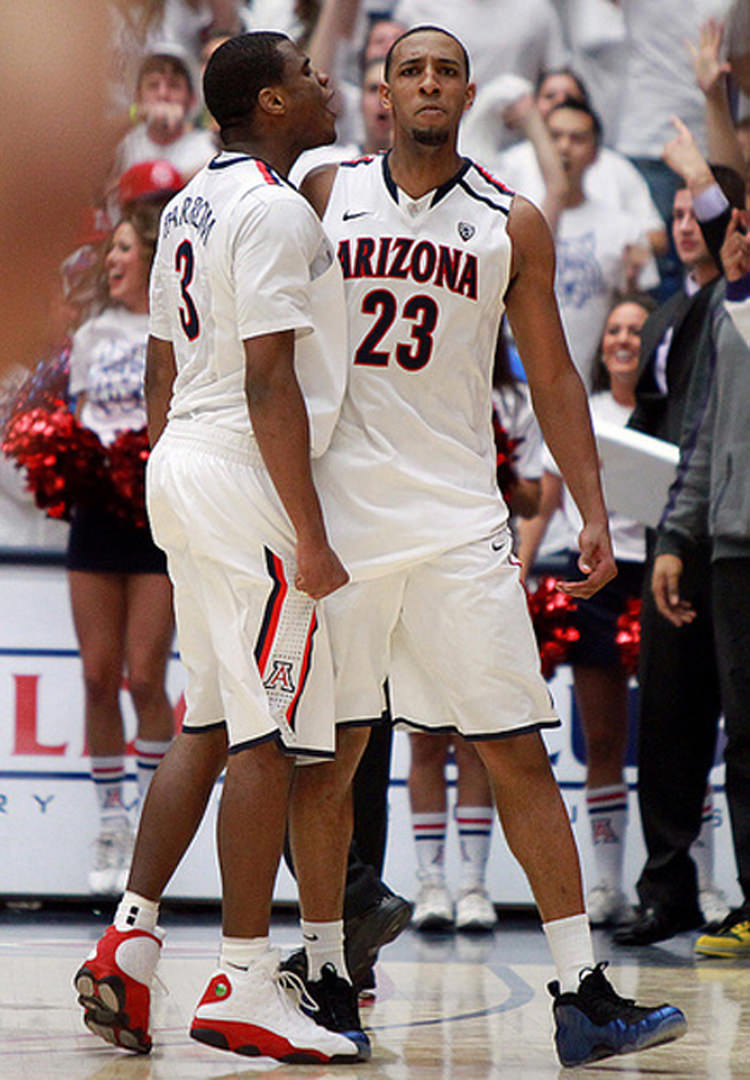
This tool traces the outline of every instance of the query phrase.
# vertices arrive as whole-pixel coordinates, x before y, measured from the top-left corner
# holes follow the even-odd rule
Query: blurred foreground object
[[[75,233],[83,206],[88,204],[101,167],[106,168],[108,161],[102,106],[105,96],[106,30],[106,6],[94,0],[69,0],[64,6],[51,5],[43,0],[26,0],[23,4],[5,5],[0,43],[0,98],[6,106],[0,131],[0,157],[5,164],[0,179],[0,234],[4,238],[0,255],[0,325],[4,326],[0,367],[13,362],[29,364],[44,340],[49,297],[61,262],[75,245]]]

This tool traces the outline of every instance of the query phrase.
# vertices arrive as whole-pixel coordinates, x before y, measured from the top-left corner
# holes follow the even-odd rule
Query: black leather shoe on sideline
[[[345,958],[352,983],[357,993],[375,986],[373,971],[380,948],[394,940],[410,922],[414,904],[386,889],[372,905],[360,914],[345,920]],[[295,951],[280,963],[281,969],[293,972],[303,979],[307,980],[307,958],[303,948]]]
[[[360,914],[346,919],[344,923],[346,960],[352,982],[358,992],[368,985],[373,967],[377,960],[380,948],[394,940],[410,923],[414,904],[386,889],[375,903]]]
[[[658,905],[651,905],[640,909],[635,921],[619,928],[613,933],[613,939],[617,945],[632,946],[644,946],[668,939],[679,933],[696,929],[704,925],[703,916],[697,908],[677,911]]]

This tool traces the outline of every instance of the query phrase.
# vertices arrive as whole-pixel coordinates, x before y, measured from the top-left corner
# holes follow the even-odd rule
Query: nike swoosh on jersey
[[[342,218],[345,221],[353,220],[353,219],[370,214],[371,211],[364,210],[366,211],[353,212],[348,210],[343,213]]]

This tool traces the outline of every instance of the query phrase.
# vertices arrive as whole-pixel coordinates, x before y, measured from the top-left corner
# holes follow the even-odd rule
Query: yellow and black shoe
[[[716,957],[750,957],[750,907],[744,906],[730,912],[723,922],[716,927],[698,937],[695,946],[695,952],[701,955]]]

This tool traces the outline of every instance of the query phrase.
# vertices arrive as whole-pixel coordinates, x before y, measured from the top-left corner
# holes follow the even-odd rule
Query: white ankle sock
[[[157,924],[159,909],[159,902],[145,898],[132,891],[126,891],[123,896],[116,910],[114,924],[118,930],[141,929],[153,932]]]
[[[580,914],[543,923],[543,927],[556,969],[562,992],[577,991],[580,973],[585,968],[593,968],[595,964],[589,923],[586,914]]]
[[[319,980],[324,964],[331,963],[339,975],[348,980],[349,976],[344,955],[344,941],[343,920],[327,922],[314,922],[301,919],[300,923],[308,966],[308,977],[313,980]]]
[[[266,954],[269,950],[269,937],[243,938],[221,936],[220,968],[228,967],[245,970],[256,960]]]

